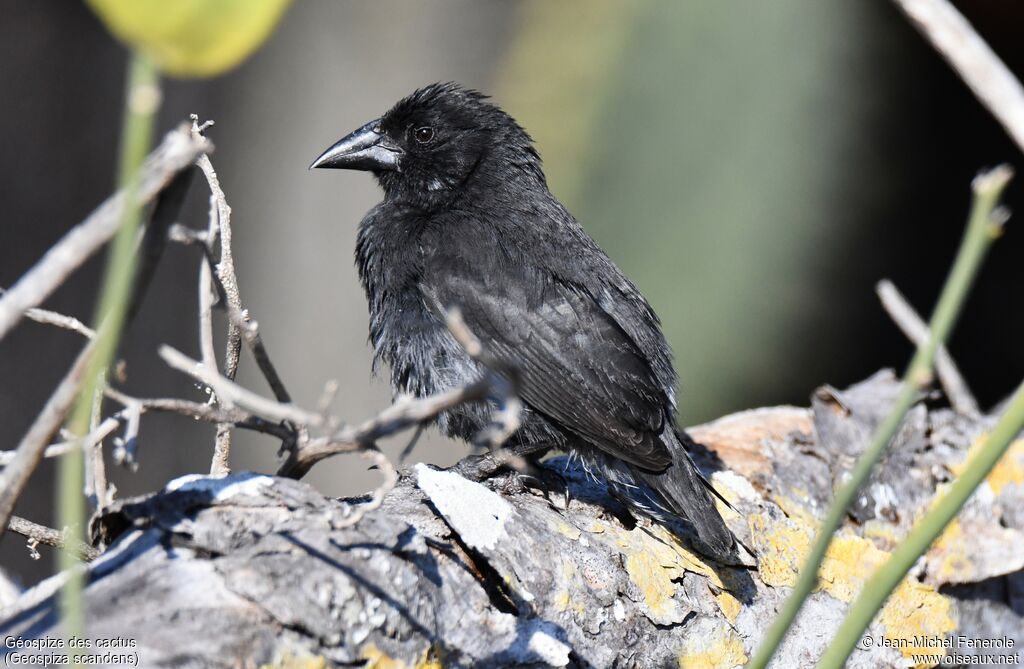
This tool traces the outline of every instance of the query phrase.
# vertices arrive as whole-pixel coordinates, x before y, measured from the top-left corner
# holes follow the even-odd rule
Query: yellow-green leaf
[[[218,75],[239,64],[262,44],[277,24],[291,0],[87,0],[115,37],[147,53],[166,74],[184,77],[209,77]]]

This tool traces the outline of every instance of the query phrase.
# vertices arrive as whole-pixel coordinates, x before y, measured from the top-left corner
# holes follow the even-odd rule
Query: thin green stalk
[[[135,264],[134,248],[141,217],[141,209],[135,197],[139,169],[151,145],[155,115],[159,102],[158,73],[152,62],[141,53],[134,53],[130,58],[122,133],[118,180],[126,194],[123,221],[109,253],[100,299],[94,320],[98,324],[102,322],[102,328],[98,328],[95,351],[90,360],[68,427],[75,435],[84,436],[88,431],[93,399],[98,381],[109,365],[117,348],[126,311]],[[60,459],[58,478],[58,526],[66,528],[68,545],[75,545],[84,538],[83,455],[79,448]],[[78,561],[70,551],[59,551],[59,569],[68,571],[69,579],[61,594],[61,612],[65,634],[69,637],[84,637],[84,614],[82,598],[83,578],[81,571],[72,569]]]
[[[875,432],[867,448],[857,462],[848,481],[840,488],[828,510],[791,594],[767,632],[752,660],[747,666],[754,669],[764,669],[778,649],[804,602],[818,585],[818,573],[834,533],[841,525],[849,506],[879,460],[914,402],[916,394],[930,383],[936,351],[946,342],[987,250],[1001,231],[1001,222],[994,220],[993,213],[1001,194],[1013,173],[1005,164],[978,176],[972,184],[974,196],[966,231],[956,258],[929,323],[930,337],[917,350],[904,375],[901,389],[889,414]]]
[[[959,512],[975,490],[985,479],[1005,453],[1024,426],[1024,385],[1022,383],[997,424],[970,460],[967,467],[928,513],[916,523],[907,537],[903,540],[883,566],[873,575],[849,610],[834,639],[817,666],[822,669],[841,667],[878,611],[915,563],[927,550]]]

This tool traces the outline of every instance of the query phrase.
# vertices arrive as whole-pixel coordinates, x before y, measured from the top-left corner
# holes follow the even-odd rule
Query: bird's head
[[[450,83],[431,85],[418,90],[400,101],[381,117],[366,124],[337,142],[319,156],[310,167],[365,170],[375,174],[388,197],[424,206],[436,205],[451,201],[459,193],[465,193],[475,182],[491,190],[522,178],[544,181],[539,157],[528,134],[506,113],[486,100],[486,95]]]

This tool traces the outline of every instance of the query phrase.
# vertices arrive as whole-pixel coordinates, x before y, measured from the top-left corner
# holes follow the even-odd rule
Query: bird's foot
[[[482,482],[492,477],[504,467],[506,463],[500,462],[494,457],[493,453],[486,453],[467,456],[448,469],[459,474],[469,480],[476,482]]]
[[[450,469],[470,480],[487,484],[497,492],[507,495],[523,494],[532,490],[541,493],[551,504],[556,505],[549,495],[557,492],[562,502],[562,508],[567,508],[569,501],[569,490],[567,481],[560,474],[525,458],[503,455],[498,452],[491,452],[483,454],[467,456]]]
[[[553,506],[564,509],[568,508],[570,500],[568,481],[558,472],[530,461],[525,469],[513,472],[518,475],[520,483],[531,490],[539,493]]]

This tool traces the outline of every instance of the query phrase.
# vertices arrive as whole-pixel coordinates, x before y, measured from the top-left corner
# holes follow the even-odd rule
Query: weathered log
[[[825,387],[815,393],[811,409],[780,407],[741,412],[690,431],[706,449],[698,462],[733,508],[720,507],[729,525],[757,557],[757,569],[713,566],[663,528],[630,514],[570,458],[556,458],[546,465],[566,478],[569,502],[529,492],[508,495],[421,464],[407,471],[381,507],[350,528],[343,522],[361,500],[331,500],[301,482],[253,474],[178,479],[158,493],[117,503],[94,521],[95,536],[114,543],[87,567],[88,635],[97,654],[99,640],[124,640],[114,653],[133,653],[139,667],[433,667],[438,666],[729,667],[742,666],[793,583],[824,507],[889,404],[897,383],[888,372],[843,391]],[[931,645],[956,638],[1005,640],[1011,655],[1024,643],[1024,442],[1019,441],[912,575],[898,588],[870,630],[870,640],[850,658],[849,667],[929,666],[913,654],[946,652]],[[803,667],[813,665],[858,589],[963,462],[990,419],[960,417],[931,397],[921,397],[825,560],[821,588],[810,599],[778,657],[776,667]],[[25,593],[1,615],[0,638],[55,639],[60,636],[56,594],[64,580],[58,576]],[[126,666],[133,663],[109,656],[97,665]]]

